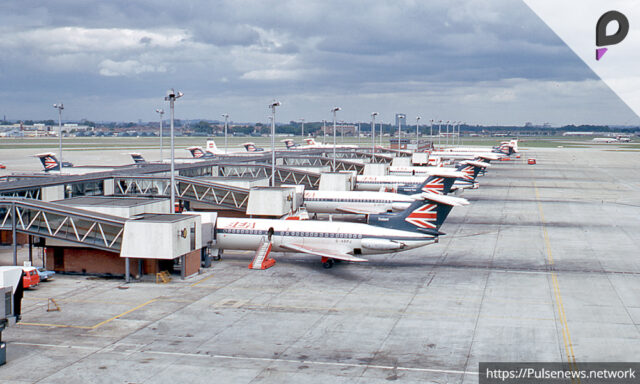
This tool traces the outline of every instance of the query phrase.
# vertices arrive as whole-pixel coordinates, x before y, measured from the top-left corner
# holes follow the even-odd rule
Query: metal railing
[[[48,238],[62,240],[80,244],[87,247],[116,252],[120,251],[125,223],[126,219],[114,216],[87,211],[64,205],[23,198],[0,198],[0,230],[15,230],[15,232]]]

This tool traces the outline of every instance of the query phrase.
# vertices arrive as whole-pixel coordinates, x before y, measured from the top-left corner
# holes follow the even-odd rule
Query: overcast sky
[[[340,106],[339,120],[369,121],[371,111],[378,111],[385,122],[392,121],[395,113],[405,113],[412,124],[419,113],[424,124],[430,119],[461,120],[472,124],[577,123],[640,124],[638,117],[586,67],[523,2],[516,0],[427,0],[314,1],[262,0],[196,1],[90,0],[6,1],[0,2],[0,114],[10,119],[45,119],[58,117],[51,104],[63,101],[65,119],[136,121],[156,120],[155,108],[167,107],[163,99],[166,89],[174,87],[186,94],[176,105],[176,117],[217,119],[228,111],[233,121],[266,121],[269,101],[276,98],[284,104],[277,110],[277,121],[331,119],[330,107]]]

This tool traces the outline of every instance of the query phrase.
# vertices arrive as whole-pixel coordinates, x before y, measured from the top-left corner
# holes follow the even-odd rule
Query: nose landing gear
[[[334,264],[334,260],[330,258],[326,257],[322,257],[321,260],[323,267],[323,268],[328,269],[332,268]]]

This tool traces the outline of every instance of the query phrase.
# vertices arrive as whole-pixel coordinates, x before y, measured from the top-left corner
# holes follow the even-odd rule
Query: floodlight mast
[[[374,159],[375,151],[375,117],[380,113],[376,112],[372,112],[371,115],[372,119],[371,124],[372,146],[372,159]]]
[[[339,111],[342,109],[339,107],[335,107],[331,109],[331,110],[333,114],[333,162],[332,171],[335,172],[336,168],[336,115],[337,111]]]
[[[422,117],[418,116],[416,118],[416,153],[418,149],[418,145],[419,127],[419,122],[421,118]]]
[[[220,115],[225,118],[224,132],[225,140],[224,149],[225,147],[225,155],[227,155],[227,151],[228,145],[227,138],[228,122],[229,114],[225,113],[225,114]]]
[[[164,113],[165,113],[163,109],[156,109],[156,111],[160,116],[160,160],[162,163],[163,159],[163,117]]]
[[[170,181],[170,213],[175,213],[175,158],[174,135],[174,106],[175,100],[185,95],[181,91],[176,92],[173,88],[168,90],[165,97],[165,101],[169,101],[170,107],[170,144],[171,148]]]
[[[62,174],[63,163],[62,144],[62,130],[61,117],[62,111],[64,108],[63,103],[59,103],[61,104],[53,104],[54,108],[58,109],[59,115],[59,155],[58,153],[59,159],[59,173]]]
[[[274,100],[269,106],[272,112],[272,118],[271,141],[271,186],[275,188],[275,117],[276,107],[281,106],[280,102]]]

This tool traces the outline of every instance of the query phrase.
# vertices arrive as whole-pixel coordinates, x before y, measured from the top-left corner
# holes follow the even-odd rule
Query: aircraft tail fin
[[[476,178],[481,170],[490,166],[490,164],[484,162],[474,161],[462,161],[456,169],[461,172],[465,175],[462,179],[468,182],[473,182]]]
[[[139,153],[130,153],[130,155],[133,160],[135,164],[141,164],[146,163],[146,161],[143,156]]]
[[[207,154],[207,152],[201,147],[193,146],[195,147],[190,147],[186,149],[190,151],[190,152],[194,158],[199,158],[208,157]]]
[[[305,142],[309,145],[317,145],[317,143],[316,143],[314,138],[304,138]]]
[[[51,153],[44,153],[40,154],[37,154],[33,156],[38,157],[42,164],[45,172],[47,172],[53,170],[60,170],[60,164],[55,154]]]
[[[422,232],[432,234],[436,236],[440,234],[439,229],[447,217],[454,206],[468,205],[468,201],[465,199],[431,193],[422,193],[421,198],[415,201],[405,210],[397,213],[369,215],[369,224],[386,228],[418,232]]]
[[[465,174],[461,172],[453,172],[442,169],[426,178],[422,184],[416,185],[401,185],[397,187],[397,193],[411,195],[417,194],[422,192],[446,195],[450,192],[453,185],[457,179],[465,177]]]
[[[292,139],[285,139],[281,141],[284,142],[287,149],[292,149],[298,146],[297,145]]]

